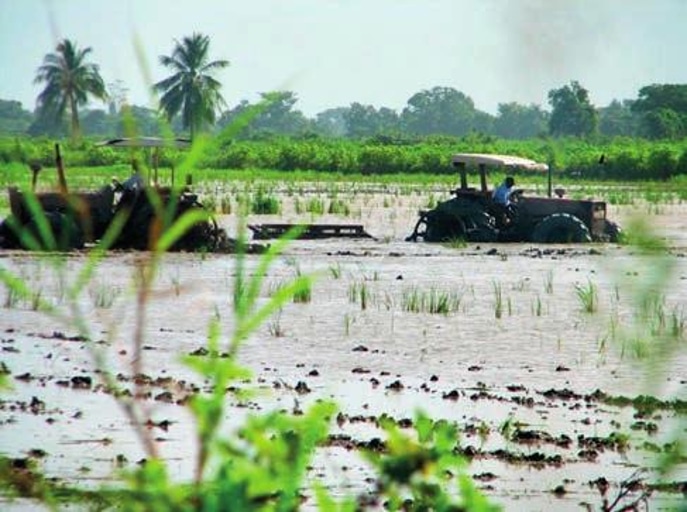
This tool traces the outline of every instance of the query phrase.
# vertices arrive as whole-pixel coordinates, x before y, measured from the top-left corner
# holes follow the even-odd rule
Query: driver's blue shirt
[[[512,192],[512,188],[507,187],[505,183],[503,183],[493,191],[492,198],[495,203],[500,204],[506,206],[511,205],[510,196]]]

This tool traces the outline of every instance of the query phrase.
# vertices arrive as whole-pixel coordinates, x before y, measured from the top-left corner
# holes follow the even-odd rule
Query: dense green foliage
[[[553,109],[549,121],[549,130],[552,135],[561,136],[590,136],[596,133],[598,126],[598,115],[589,98],[589,92],[575,80],[568,85],[550,91],[548,97]]]
[[[470,135],[462,138],[444,137],[432,137],[420,139],[397,139],[378,137],[357,141],[346,139],[303,138],[298,139],[279,137],[262,140],[216,140],[209,146],[197,163],[197,169],[266,169],[284,171],[308,170],[347,175],[414,174],[455,174],[449,163],[451,154],[461,152],[515,154],[551,164],[558,176],[577,177],[581,179],[664,180],[675,176],[687,174],[687,142],[652,142],[640,139],[620,138],[594,144],[577,138],[516,141]],[[144,150],[135,155],[128,151],[97,147],[91,140],[77,143],[65,142],[62,146],[66,161],[70,167],[128,165],[133,157],[146,158]],[[47,167],[54,166],[54,141],[48,139],[6,138],[0,140],[0,162],[9,163],[13,162],[22,163],[38,162]],[[179,151],[167,150],[162,153],[160,163],[164,167],[173,167],[183,156]]]
[[[468,134],[482,134],[520,140],[546,136],[563,137],[573,136],[586,138],[622,136],[677,140],[687,135],[687,107],[681,97],[687,95],[687,85],[675,84],[652,85],[640,89],[638,99],[613,100],[608,106],[595,106],[589,91],[576,81],[548,92],[550,111],[537,104],[524,105],[513,102],[500,103],[495,116],[476,107],[471,97],[451,87],[435,87],[414,93],[400,111],[353,102],[349,105],[326,109],[310,118],[297,108],[298,96],[292,91],[262,92],[257,104],[244,99],[220,113],[218,108],[223,106],[219,89],[221,84],[208,75],[226,61],[207,62],[197,59],[192,62],[174,64],[180,70],[158,84],[157,91],[163,94],[161,101],[162,109],[177,134],[191,128],[190,120],[195,118],[193,132],[201,125],[211,129],[220,130],[257,105],[269,103],[240,135],[245,139],[260,139],[276,135],[360,138],[373,137],[464,136]],[[120,136],[132,133],[123,129],[121,121],[129,115],[135,122],[129,125],[142,135],[159,135],[159,122],[155,111],[142,106],[130,105],[121,99],[109,102],[109,110],[89,109],[81,111],[81,128],[86,135],[106,137]],[[3,101],[0,105],[0,112],[6,114],[0,124],[0,134],[61,135],[65,133],[63,121],[32,114],[14,102]],[[200,66],[201,80],[191,80],[194,66]],[[117,96],[118,85],[109,83],[110,94]],[[191,101],[184,103],[183,97],[188,97]],[[190,94],[197,86],[202,88]],[[197,109],[196,104],[205,106]]]

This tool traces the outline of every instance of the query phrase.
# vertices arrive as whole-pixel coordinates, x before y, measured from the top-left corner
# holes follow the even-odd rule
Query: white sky
[[[94,48],[90,59],[99,65],[106,84],[121,79],[129,90],[129,101],[141,105],[151,105],[144,73],[136,58],[135,39],[138,34],[153,82],[165,77],[166,71],[158,65],[158,56],[171,53],[174,41],[197,31],[211,36],[211,57],[230,60],[231,66],[217,75],[224,84],[223,95],[231,107],[243,99],[254,101],[262,91],[293,90],[300,100],[295,107],[311,116],[327,108],[350,105],[353,101],[401,110],[413,93],[436,86],[454,87],[472,97],[479,109],[494,113],[500,102],[536,103],[548,108],[547,92],[576,79],[589,90],[593,103],[602,107],[614,99],[636,98],[639,87],[653,83],[687,83],[687,0],[110,0],[0,0],[0,98],[20,100],[30,111],[41,88],[32,81],[45,53],[53,51],[58,39],[68,37],[80,45]]]

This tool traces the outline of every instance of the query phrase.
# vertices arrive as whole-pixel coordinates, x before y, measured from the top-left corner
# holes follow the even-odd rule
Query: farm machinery
[[[453,197],[440,203],[433,209],[419,212],[419,218],[412,233],[405,240],[412,241],[442,242],[459,239],[471,242],[520,242],[553,243],[617,242],[620,234],[619,226],[606,218],[606,202],[587,200],[572,200],[564,197],[565,190],[555,189],[556,198],[552,196],[552,185],[551,170],[548,165],[523,158],[511,156],[466,153],[453,155],[452,163],[460,173],[460,186],[453,191]],[[495,202],[487,185],[487,168],[495,167],[548,172],[548,197],[527,197],[520,190],[514,190],[510,197],[512,204],[507,208]],[[467,167],[478,167],[480,181],[480,188],[468,187]]]
[[[133,176],[121,183],[116,180],[94,192],[69,192],[59,147],[56,143],[55,152],[59,191],[35,193],[40,166],[32,165],[32,192],[26,192],[14,187],[8,188],[11,215],[0,224],[0,247],[33,249],[37,248],[63,250],[80,249],[86,244],[101,241],[117,218],[119,227],[110,248],[143,250],[152,248],[154,241],[165,229],[186,212],[204,208],[188,187],[178,188],[157,186],[157,157],[154,166],[155,179],[152,184],[142,176],[135,160]],[[172,245],[171,250],[231,250],[231,241],[208,214],[206,219],[196,222]],[[156,156],[160,148],[170,146],[182,148],[189,146],[189,141],[184,139],[170,141],[154,138],[114,139],[100,145],[114,147],[153,147]]]

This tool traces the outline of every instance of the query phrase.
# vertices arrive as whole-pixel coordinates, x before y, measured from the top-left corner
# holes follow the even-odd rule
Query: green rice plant
[[[468,247],[468,243],[466,239],[462,237],[455,237],[448,240],[449,241],[442,242],[442,246],[452,249],[464,249]]]
[[[596,285],[589,280],[586,285],[578,284],[575,285],[575,291],[583,311],[590,314],[596,313],[598,310],[598,293]]]
[[[459,310],[462,298],[461,294],[454,293],[434,288],[429,289],[429,297],[427,311],[432,314],[443,314],[445,315],[455,311]]]
[[[361,310],[366,310],[370,301],[372,297],[372,293],[369,289],[365,280],[361,280],[359,281],[355,281],[349,285],[348,293],[349,301],[352,303],[356,303],[360,304]]]
[[[43,303],[42,296],[43,298],[43,289],[41,288],[36,289],[31,295],[31,311],[38,311]]]
[[[281,320],[282,310],[278,310],[280,311],[272,318],[268,324],[268,331],[271,336],[278,338],[285,336],[285,332],[281,324]]]
[[[98,309],[110,309],[121,292],[121,290],[106,283],[96,283],[91,289],[90,292],[94,307]]]
[[[491,433],[491,428],[488,423],[482,420],[478,424],[476,429],[481,445],[485,444],[489,437]]]
[[[299,197],[295,197],[294,200],[294,207],[295,213],[301,215],[304,211],[304,207]]]
[[[330,265],[329,268],[329,272],[333,279],[340,279],[342,276],[343,271],[340,263],[336,262],[334,265]]]
[[[5,292],[5,299],[2,306],[6,309],[14,309],[18,307],[20,300],[21,294],[14,288],[10,287],[6,287]]]
[[[270,214],[272,215],[279,214],[281,210],[281,202],[277,197],[269,194],[262,189],[259,189],[251,201],[251,212],[254,214]]]
[[[355,316],[349,313],[345,313],[343,318],[344,324],[344,330],[345,336],[349,336],[350,334],[351,328],[353,324],[354,324],[356,320]]]
[[[331,214],[346,216],[349,216],[351,212],[350,206],[345,202],[341,199],[337,198],[333,198],[329,204],[328,213]]]
[[[634,203],[633,198],[629,191],[625,190],[616,190],[618,189],[609,191],[606,195],[606,199],[609,204],[616,205],[630,205]]]
[[[232,202],[230,196],[226,195],[222,195],[220,199],[220,206],[219,204],[221,214],[228,215],[232,213]]]
[[[212,195],[207,195],[203,197],[202,203],[205,208],[210,212],[215,213],[217,212],[217,203],[216,196]]]
[[[532,306],[532,312],[533,316],[541,317],[543,308],[542,303],[541,297],[537,294],[537,295],[533,301]]]
[[[494,315],[496,319],[501,319],[503,315],[504,306],[503,301],[503,294],[501,284],[497,282],[493,282],[492,285],[494,297],[494,302],[493,306],[494,310]]]
[[[463,292],[454,292],[443,290],[433,287],[428,290],[421,290],[416,287],[403,289],[401,301],[401,307],[403,311],[417,313],[443,314],[446,315],[460,310],[463,297]]]
[[[305,211],[314,215],[323,215],[325,211],[325,202],[321,198],[316,197],[308,199],[306,203]]]
[[[404,311],[408,312],[419,313],[423,311],[423,299],[420,290],[416,287],[404,290],[402,295],[401,306]]]
[[[656,297],[643,306],[647,313],[645,321],[649,332],[652,337],[658,339],[668,339],[676,341],[683,341],[685,338],[685,331],[686,319],[684,313],[680,307],[674,307],[668,312],[664,297]]]
[[[310,280],[303,280],[303,284],[293,293],[293,302],[298,303],[307,303],[311,302],[312,298],[312,286]],[[296,270],[296,280],[302,280],[304,275],[302,273],[299,267],[297,265]]]

